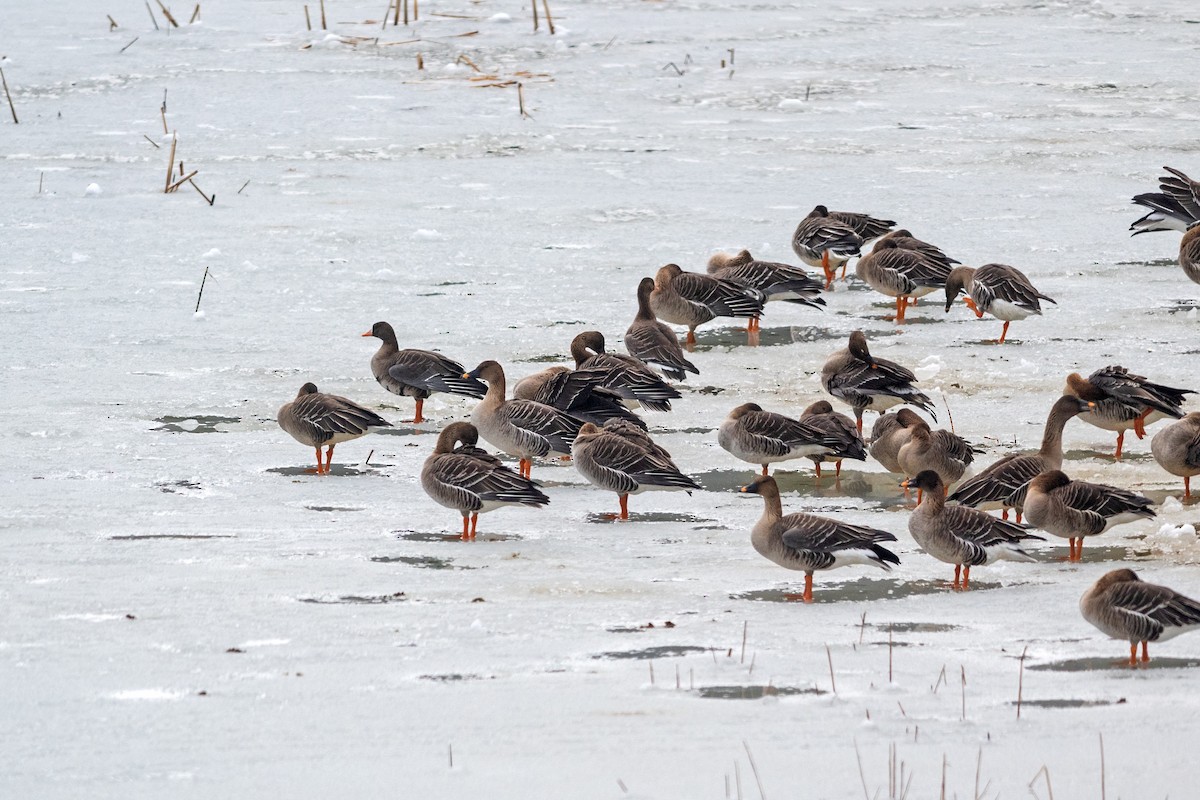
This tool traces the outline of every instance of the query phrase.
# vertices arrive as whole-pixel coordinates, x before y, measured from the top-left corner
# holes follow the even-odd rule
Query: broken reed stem
[[[837,696],[836,684],[831,653],[829,646],[826,643],[825,648],[827,653],[827,657],[831,681],[832,692]]]
[[[893,627],[889,624],[889,647],[888,651],[889,659],[889,684],[893,683]]]
[[[179,25],[167,7],[162,2],[162,0],[156,0],[157,3],[165,17],[172,26],[178,29]]]
[[[743,800],[740,775],[740,763],[735,760],[734,766],[736,794],[737,800]]]
[[[741,646],[740,663],[744,664],[744,658],[746,646],[748,623],[749,622],[744,620],[742,641]]]
[[[652,687],[655,683],[655,679],[653,665],[653,660],[648,661],[649,667],[650,680]]]
[[[153,24],[156,31],[160,29],[157,20],[149,3],[148,0],[146,0],[145,5],[150,16]]]
[[[198,170],[193,170],[192,172],[181,178],[172,184],[169,185],[166,191],[168,193],[174,192],[178,187],[187,182],[198,173]]]
[[[548,3],[548,0],[542,0],[544,11],[550,35],[555,35],[555,29]],[[536,0],[534,0],[535,4]]]
[[[1100,778],[1101,800],[1106,800],[1105,767],[1105,760],[1103,736],[1102,731],[1099,735],[1100,761]]]
[[[156,142],[145,135],[142,136],[157,149],[161,149],[161,148]]]
[[[860,779],[864,793],[865,800],[871,800],[870,794],[866,782],[859,749],[856,740],[854,742],[854,746]]]
[[[201,4],[197,3],[188,24],[194,24],[198,18],[200,13],[200,5]]]
[[[1039,771],[1034,776],[1031,780],[1028,785],[1032,794],[1032,787],[1039,777],[1044,775],[1049,798],[1049,800],[1053,800],[1054,797],[1048,769],[1047,765],[1043,765]]]
[[[323,30],[327,30],[326,16],[325,9],[325,5],[324,0],[320,0],[321,22],[321,27]]]
[[[199,313],[200,304],[207,277],[209,273],[209,268],[207,265],[202,279],[202,283],[200,288],[194,313]],[[369,455],[368,460],[369,462]]]
[[[383,17],[381,26],[381,30],[386,30],[388,22],[388,18],[392,15],[393,9],[393,4],[392,0],[389,0],[389,3]]]
[[[860,634],[858,642],[858,645],[861,646],[863,642],[863,638],[865,633],[865,628],[866,612],[863,612],[861,616],[860,625]]]
[[[519,111],[522,118],[531,117],[526,110],[523,98],[523,85],[521,82],[517,82],[517,89],[519,105]]]
[[[39,172],[39,185],[38,194],[41,194],[43,190],[44,172]]]
[[[539,30],[539,18],[537,4],[537,0],[532,0],[531,5],[532,5],[533,23],[533,28],[535,32]]]
[[[757,769],[756,763],[747,742],[743,739],[743,745],[748,757],[749,762],[754,776],[761,800],[766,800],[765,794],[759,773]]]
[[[237,194],[241,194],[244,189],[248,186],[251,181],[252,180],[247,180],[238,191]]]
[[[112,17],[111,15],[105,15],[110,23],[110,32],[114,30],[120,26],[117,23]]]
[[[177,136],[173,136],[171,146],[168,163],[168,170],[165,183],[164,193],[169,193],[171,189],[172,178],[174,174],[174,156],[176,151],[177,141]]]
[[[933,693],[936,694],[938,689],[943,682],[947,682],[945,672],[945,666],[943,665],[942,669],[934,686],[932,690]]]
[[[311,32],[312,29],[311,20],[308,6],[306,3],[304,6],[304,11],[306,23],[306,29]]]
[[[947,761],[946,753],[943,754],[940,800],[946,800],[946,783]]]
[[[141,37],[136,37],[120,49],[119,54],[124,52]]]
[[[194,181],[190,176],[187,180],[207,202],[211,207],[215,202],[215,193],[211,196],[206,195]]]
[[[947,416],[950,424],[950,432],[955,434],[955,427],[951,410],[945,392],[940,390],[945,408],[947,412]]]
[[[14,124],[19,124],[19,122],[7,83],[1,67],[0,70],[0,83],[2,83],[10,110]]]
[[[424,66],[423,55],[419,51],[416,55],[417,70],[424,70]]]
[[[1028,646],[1026,645],[1020,657],[1019,679],[1018,688],[1017,708],[1016,715],[1018,720],[1020,720],[1023,695],[1023,675],[1024,667]]]
[[[965,721],[965,708],[966,710],[965,695],[966,682],[965,673],[965,667],[960,664],[961,678],[962,704],[962,720]]]
[[[412,18],[414,22],[419,20],[419,0],[412,0],[413,4],[413,16]]]
[[[393,21],[393,27],[399,26],[400,22],[400,0],[394,0]]]
[[[981,770],[982,756],[982,747],[980,746],[978,750],[977,759],[977,766],[975,776],[973,800],[980,800],[979,789],[979,783]]]

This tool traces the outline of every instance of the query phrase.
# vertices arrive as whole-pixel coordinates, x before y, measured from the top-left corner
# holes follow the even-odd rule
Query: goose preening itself
[[[914,539],[928,555],[955,567],[953,588],[968,590],[971,566],[988,565],[998,560],[1037,561],[1020,546],[1025,541],[1043,539],[1028,532],[1026,527],[963,505],[947,505],[944,486],[936,471],[925,470],[901,485],[923,491],[923,499],[909,517],[908,528]]]
[[[610,419],[620,418],[645,429],[645,423],[625,405],[620,394],[603,386],[608,374],[605,370],[574,370],[556,365],[523,378],[513,388],[513,399],[531,400],[551,406],[581,420],[602,426]]]
[[[1010,508],[1016,509],[1017,521],[1021,521],[1028,482],[1043,472],[1061,469],[1063,460],[1062,442],[1063,430],[1069,420],[1092,407],[1092,403],[1070,395],[1064,395],[1057,400],[1050,410],[1045,425],[1040,449],[1034,453],[1006,455],[981,472],[965,481],[950,495],[948,499],[970,507],[988,506],[1003,508],[1003,518],[1007,519]]]
[[[659,269],[654,279],[655,287],[649,298],[650,306],[657,318],[673,324],[687,326],[686,342],[689,346],[695,344],[695,328],[720,316],[755,319],[761,316],[767,297],[763,292],[703,274],[684,271],[677,264],[668,264]]]
[[[793,250],[805,263],[822,269],[826,277],[826,290],[831,288],[837,266],[843,266],[843,279],[845,275],[845,266],[851,257],[859,255],[863,244],[886,233],[895,225],[894,221],[877,219],[865,214],[850,212],[831,212],[823,205],[818,205],[798,225],[793,234],[792,243]]]
[[[1128,490],[1106,485],[1072,480],[1060,470],[1050,470],[1040,474],[1029,483],[1024,506],[1026,521],[1037,528],[1069,541],[1069,561],[1081,561],[1084,538],[1100,534],[1115,526],[1142,519],[1155,518],[1151,500]]]
[[[878,543],[897,540],[894,535],[886,531],[848,524],[831,518],[805,513],[783,514],[779,490],[774,478],[764,476],[741,488],[739,492],[760,494],[764,502],[763,514],[752,529],[751,542],[757,552],[778,565],[805,573],[804,602],[812,603],[813,572],[855,564],[871,565],[887,571],[901,562],[894,553]]]
[[[897,450],[897,462],[905,476],[914,476],[926,470],[931,470],[937,473],[945,486],[949,487],[962,478],[973,463],[975,455],[982,453],[963,438],[949,431],[932,429],[923,420],[917,419],[907,428],[908,438]]]
[[[487,393],[473,411],[472,420],[480,436],[504,452],[519,458],[519,473],[526,478],[530,477],[532,458],[555,454],[561,456],[570,456],[572,443],[582,424],[580,420],[544,403],[522,399],[506,400],[506,385],[504,369],[497,362],[489,360],[482,363],[462,377],[483,380],[487,385]]]
[[[1065,393],[1092,402],[1093,406],[1080,416],[1081,420],[1100,428],[1118,433],[1114,459],[1121,459],[1125,430],[1132,429],[1139,440],[1145,437],[1145,425],[1169,417],[1180,419],[1185,415],[1181,408],[1186,394],[1195,393],[1195,390],[1176,388],[1154,383],[1139,375],[1131,374],[1124,366],[1110,365],[1094,372],[1086,380],[1077,372],[1067,376]]]
[[[862,431],[862,415],[865,410],[882,411],[899,404],[913,404],[926,411],[936,421],[932,400],[915,387],[916,377],[911,371],[890,360],[874,358],[869,351],[866,338],[861,330],[850,334],[848,347],[832,355],[822,367],[821,382],[826,391],[854,409],[857,431]]]
[[[996,343],[1004,343],[1011,322],[1024,319],[1032,315],[1041,315],[1041,299],[1056,304],[1055,300],[1039,291],[1022,271],[1010,266],[1001,264],[988,264],[978,268],[956,266],[949,274],[945,283],[946,301],[945,311],[949,312],[955,299],[962,293],[967,293],[964,302],[980,319],[985,312],[1004,322],[1001,334]]]
[[[381,321],[374,324],[371,330],[361,335],[365,337],[377,337],[383,342],[370,361],[372,372],[377,381],[388,391],[398,395],[413,397],[415,401],[415,413],[412,423],[423,423],[423,401],[435,392],[440,392],[480,398],[486,393],[486,388],[480,381],[463,378],[464,366],[439,353],[416,349],[399,349],[394,329],[389,323]]]
[[[833,410],[832,404],[822,399],[806,407],[799,418],[801,422],[821,431],[828,436],[829,449],[825,452],[806,455],[814,464],[816,475],[820,479],[822,463],[832,461],[835,465],[835,474],[839,478],[843,459],[865,461],[867,454],[863,437],[849,417]]]
[[[820,308],[826,305],[820,295],[823,283],[812,278],[801,269],[782,263],[761,261],[753,258],[748,250],[743,249],[735,255],[719,253],[712,256],[707,265],[707,271],[710,276],[763,293],[767,302],[780,301]],[[760,330],[760,318],[756,316],[750,319],[747,332]]]
[[[834,453],[842,444],[842,435],[825,431],[822,426],[764,410],[757,403],[746,403],[734,408],[718,429],[718,444],[733,456],[748,463],[761,465],[763,476],[768,475],[768,464],[799,458]]]
[[[942,258],[933,257],[918,249],[907,249],[902,245],[907,241],[920,242],[909,237],[884,237],[878,241],[870,252],[860,257],[856,265],[856,275],[877,292],[896,299],[895,321],[899,324],[904,322],[909,298],[919,298],[945,286],[952,269],[950,260],[938,251]]]
[[[1182,419],[1167,426],[1154,435],[1151,441],[1151,452],[1157,463],[1166,471],[1184,479],[1184,500],[1190,499],[1190,477],[1200,474],[1200,412],[1191,412]]]
[[[923,421],[910,409],[902,408],[895,412],[885,412],[879,415],[872,427],[870,441],[869,454],[889,472],[902,473],[898,458],[899,448],[907,442],[911,434],[909,428],[917,422]]]
[[[464,541],[476,539],[479,514],[510,505],[540,507],[549,503],[549,498],[528,479],[513,471],[494,456],[477,447],[479,433],[475,426],[466,422],[454,422],[442,430],[432,453],[426,460],[421,473],[421,484],[428,496],[440,505],[457,510],[462,514],[463,528],[461,537]]]
[[[1170,175],[1160,178],[1160,192],[1136,195],[1131,202],[1149,209],[1148,213],[1131,224],[1132,235],[1150,232],[1173,230],[1184,231],[1200,220],[1200,183],[1192,180],[1180,170],[1164,167]]]
[[[637,293],[638,310],[632,323],[625,333],[624,340],[625,346],[630,355],[661,370],[666,377],[679,381],[685,380],[687,371],[699,375],[699,370],[684,356],[682,348],[674,331],[658,320],[651,306],[650,298],[655,288],[654,278],[645,277],[639,284]]]
[[[671,411],[670,401],[681,397],[680,393],[664,381],[662,377],[641,360],[629,355],[610,353],[605,350],[605,337],[598,331],[586,331],[577,335],[571,342],[570,351],[578,370],[604,373],[599,385],[617,393],[629,407],[641,407],[654,411]]]
[[[1149,662],[1148,641],[1164,641],[1178,635],[1200,627],[1200,603],[1167,587],[1143,582],[1131,569],[1119,569],[1108,572],[1084,593],[1080,601],[1080,610],[1084,619],[1111,638],[1130,642],[1129,667],[1137,666],[1137,644],[1141,643],[1141,662]]]
[[[280,427],[301,443],[315,448],[317,465],[315,474],[329,474],[333,450],[336,444],[361,437],[374,427],[391,427],[391,424],[374,412],[340,396],[319,392],[315,384],[308,382],[303,385],[293,401],[285,404],[278,410],[277,421]],[[327,447],[324,463],[321,452],[321,446]]]
[[[619,519],[628,519],[628,495],[651,491],[684,490],[689,492],[702,488],[695,480],[681,473],[666,451],[651,440],[648,434],[622,421],[616,421],[601,428],[591,423],[582,426],[572,446],[573,459],[577,470],[593,485],[618,494],[620,507]]]

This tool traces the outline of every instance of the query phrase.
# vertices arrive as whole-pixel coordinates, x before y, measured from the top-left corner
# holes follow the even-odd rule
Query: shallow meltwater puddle
[[[798,687],[763,685],[717,685],[701,687],[693,691],[699,698],[714,699],[755,700],[772,696],[810,695],[822,695],[828,693],[819,689],[808,687]]]
[[[857,498],[878,503],[884,508],[904,508],[907,502],[899,485],[903,478],[886,473],[859,472],[854,469],[855,461],[844,461],[841,477],[837,477],[832,464],[822,465],[822,476],[818,478],[812,468],[812,462],[805,458],[772,465],[771,475],[776,481],[782,494],[785,513],[789,513],[789,502],[803,504],[806,498]],[[759,470],[747,464],[745,469],[714,470],[691,474],[704,490],[737,494],[739,490],[759,477]],[[827,513],[845,509],[840,506],[820,507],[806,504],[802,510],[814,513]],[[915,508],[915,494],[910,500]],[[745,495],[753,499],[756,495]]]
[[[456,570],[477,569],[473,567],[455,565],[452,560],[426,556],[374,556],[369,560],[376,563],[400,563],[419,568],[432,569],[452,569]]]
[[[1151,560],[1153,556],[1149,550],[1142,550],[1121,546],[1105,546],[1085,539],[1081,562],[1074,563],[1102,563]],[[1038,560],[1046,563],[1061,562],[1067,565],[1068,547],[1055,547],[1047,548],[1043,545],[1036,553]],[[1064,541],[1036,530],[1037,535],[1045,535],[1051,544]]]
[[[620,520],[615,513],[589,513],[586,518],[587,523],[618,523],[651,522],[705,523],[711,523],[715,520],[682,513],[662,512],[631,512],[627,520]]]
[[[1098,461],[1104,464],[1110,464],[1114,462],[1115,444],[1115,433],[1111,443],[1107,445],[1097,444],[1094,448],[1086,449],[1077,449],[1064,452],[1064,461]],[[1131,434],[1127,436],[1120,463],[1153,463],[1153,457],[1149,450],[1149,439],[1156,431],[1148,429],[1148,437],[1140,442]]]
[[[896,623],[869,623],[867,627],[872,627],[882,632],[903,633],[934,633],[955,631],[960,629],[964,626],[944,623],[922,622],[900,622]]]
[[[231,424],[240,422],[242,418],[225,416],[207,415],[175,416],[168,415],[154,419],[162,425],[150,430],[177,433],[210,433],[225,432],[216,426],[224,424]]]
[[[267,468],[264,472],[292,477],[309,477],[322,479],[332,477],[343,477],[363,475],[382,475],[380,471],[371,467],[358,467],[335,463],[331,465],[329,474],[320,476],[315,475],[315,459],[314,466],[296,466]]]
[[[1022,708],[1029,707],[1051,709],[1067,709],[1110,706],[1119,704],[1123,704],[1127,701],[1123,698],[1114,701],[1110,700],[1062,698],[1056,699],[1022,700],[1021,704]],[[1017,706],[1017,701],[1010,701],[1010,705]]]
[[[305,504],[304,509],[320,512],[355,512],[364,510],[363,508],[355,507],[325,506],[306,505]]]
[[[406,436],[435,435],[439,432],[437,426],[431,423],[429,424],[414,425],[411,423],[406,423],[393,421],[393,427],[387,428],[373,428],[372,433],[376,435],[405,437]]]
[[[954,593],[949,581],[906,581],[885,578],[875,579],[864,578],[844,583],[824,586],[818,582],[814,587],[813,598],[815,603],[851,602],[881,599],[898,599],[915,595],[948,594]],[[729,595],[730,599],[801,604],[799,598],[802,589],[799,584],[790,590],[784,589],[753,590]],[[972,581],[970,592],[994,590],[1005,585],[997,582]]]
[[[1100,671],[1134,673],[1145,670],[1164,670],[1200,667],[1200,660],[1170,657],[1154,657],[1146,664],[1139,663],[1137,667],[1131,668],[1126,659],[1118,657],[1093,657],[1072,659],[1029,665],[1028,669],[1036,671],[1077,672]],[[1117,649],[1120,650],[1120,643],[1114,643]]]
[[[319,597],[297,598],[299,602],[313,604],[358,604],[379,605],[407,601],[406,592],[396,592],[388,595],[346,595],[335,597]]]
[[[487,676],[475,674],[447,673],[443,674],[429,674],[417,676],[421,680],[439,682],[455,682],[466,681],[493,680],[495,676]]]
[[[632,650],[604,652],[590,656],[595,659],[632,660],[649,660],[665,658],[679,657],[691,654],[709,653],[712,648],[684,645],[664,645]]]
[[[457,533],[443,533],[408,531],[394,531],[398,538],[403,540],[421,542],[462,542],[461,535]],[[522,536],[515,534],[491,533],[479,533],[473,542],[497,542],[522,540]]]
[[[220,539],[231,539],[237,537],[230,534],[132,534],[130,535],[116,535],[109,537],[112,540],[155,540],[159,539],[178,540],[197,540]]]

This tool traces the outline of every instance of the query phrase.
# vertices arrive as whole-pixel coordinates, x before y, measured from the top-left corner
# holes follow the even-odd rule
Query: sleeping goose
[[[550,501],[530,480],[513,471],[494,456],[476,446],[479,437],[478,430],[470,422],[454,422],[442,430],[432,453],[426,460],[421,473],[421,484],[428,496],[441,505],[459,511],[463,520],[462,541],[476,539],[478,515],[507,505],[544,506]]]
[[[962,262],[950,257],[937,246],[917,238],[907,229],[896,229],[879,238],[874,247],[878,247],[881,243],[890,241],[902,249],[918,252],[934,263],[950,268]]]
[[[831,212],[823,205],[818,205],[798,225],[793,235],[792,244],[794,252],[808,265],[822,268],[826,277],[826,289],[831,288],[837,265],[841,265],[845,277],[845,266],[850,258],[859,254],[864,243],[885,233],[895,225],[893,221],[876,219],[868,215],[851,212]]]
[[[1149,499],[1126,490],[1106,485],[1072,480],[1060,470],[1050,470],[1040,474],[1030,482],[1024,506],[1026,521],[1033,526],[1069,541],[1069,561],[1081,561],[1084,537],[1101,534],[1114,526],[1142,519],[1153,519],[1155,515]]]
[[[1172,474],[1184,478],[1184,500],[1190,499],[1190,477],[1200,474],[1200,412],[1191,412],[1182,419],[1169,425],[1158,432],[1151,441],[1151,449],[1154,459],[1163,469]]]
[[[666,377],[679,381],[685,380],[687,371],[699,375],[699,370],[685,358],[676,334],[670,328],[658,321],[650,304],[650,297],[655,288],[655,279],[647,277],[642,279],[638,287],[638,312],[624,336],[624,343],[630,355],[646,363],[659,368]]]
[[[669,323],[686,326],[688,330],[686,341],[688,345],[695,345],[695,328],[719,316],[737,317],[754,319],[760,316],[767,298],[763,292],[702,274],[684,271],[677,264],[667,264],[659,269],[655,277],[655,287],[650,296],[650,306],[658,318]]]
[[[801,597],[805,603],[812,603],[813,572],[855,564],[871,565],[889,572],[893,564],[898,565],[901,560],[892,552],[878,543],[897,540],[890,532],[845,523],[831,518],[805,513],[783,514],[779,490],[774,478],[764,476],[741,488],[739,492],[760,494],[764,502],[763,514],[752,529],[751,543],[759,554],[781,566],[805,572],[805,587]]]
[[[592,422],[601,426],[610,419],[619,418],[644,428],[646,424],[624,404],[620,395],[602,385],[608,374],[602,370],[574,370],[561,366],[554,366],[522,378],[513,388],[513,399],[531,400],[546,404],[586,422]]]
[[[329,474],[333,450],[336,444],[361,437],[374,427],[391,427],[391,424],[375,413],[343,397],[319,392],[315,384],[308,382],[301,387],[295,399],[279,408],[277,420],[280,427],[299,442],[315,448],[317,461],[316,474]],[[321,446],[327,447],[324,463],[321,454]]]
[[[1003,509],[1003,518],[1007,520],[1009,508],[1015,508],[1018,523],[1022,516],[1027,485],[1036,476],[1049,470],[1061,469],[1063,459],[1062,442],[1063,430],[1070,419],[1089,409],[1093,404],[1070,395],[1059,398],[1052,407],[1046,420],[1041,447],[1036,453],[1006,455],[963,483],[949,496],[949,500],[971,507],[999,507]]]
[[[898,461],[899,448],[907,442],[911,435],[911,426],[923,421],[910,409],[902,408],[894,412],[886,412],[879,415],[872,428],[869,453],[888,471],[894,473],[904,472]]]
[[[963,505],[947,505],[944,486],[936,471],[926,470],[901,484],[922,491],[923,499],[909,517],[909,532],[926,553],[939,560],[955,566],[954,588],[959,590],[961,570],[961,590],[969,589],[970,567],[1006,560],[1033,562],[1037,561],[1021,547],[1021,542],[1043,538],[1029,533],[1025,527]]]
[[[581,425],[581,421],[551,406],[531,400],[506,400],[506,385],[504,369],[497,362],[489,360],[483,362],[463,377],[483,380],[488,386],[487,393],[473,411],[472,421],[483,438],[504,452],[519,458],[519,473],[526,478],[530,477],[533,458],[553,453],[562,456],[570,455],[572,443]]]
[[[377,381],[388,391],[398,395],[413,397],[415,401],[415,413],[413,423],[423,423],[423,401],[436,391],[480,398],[486,393],[486,388],[480,381],[463,379],[464,366],[439,353],[415,349],[400,350],[394,330],[389,323],[381,321],[374,324],[371,330],[361,335],[365,337],[377,337],[383,342],[370,361],[372,372]]]
[[[655,490],[684,490],[689,492],[701,488],[695,480],[681,473],[664,449],[654,443],[644,431],[633,432],[627,422],[619,421],[601,428],[589,422],[582,426],[572,446],[572,454],[576,468],[589,482],[598,487],[618,494],[620,507],[619,519],[626,520],[629,516],[627,503],[629,495]]]
[[[1129,667],[1136,667],[1138,643],[1142,644],[1141,662],[1149,662],[1148,641],[1164,641],[1200,626],[1200,603],[1163,586],[1145,583],[1130,569],[1118,569],[1107,573],[1083,594],[1080,601],[1080,611],[1086,620],[1111,638],[1128,641],[1130,645]]]
[[[600,371],[605,375],[599,385],[616,392],[630,408],[642,407],[654,411],[671,411],[670,401],[681,397],[680,393],[664,381],[662,377],[641,360],[629,355],[605,352],[605,337],[598,331],[586,331],[577,335],[571,342],[570,349],[577,370]]]
[[[707,272],[711,276],[764,294],[767,302],[780,301],[820,308],[825,307],[825,302],[820,296],[823,284],[807,275],[803,270],[783,263],[761,261],[753,258],[748,250],[743,249],[735,255],[719,253],[712,256],[707,265]],[[752,332],[760,329],[760,318],[756,316],[750,319],[747,331]]]
[[[1085,380],[1078,372],[1068,375],[1064,392],[1091,402],[1093,406],[1080,416],[1081,420],[1102,429],[1119,432],[1114,459],[1120,460],[1126,430],[1133,429],[1138,439],[1145,438],[1145,425],[1169,417],[1178,419],[1184,416],[1181,407],[1186,395],[1196,390],[1175,388],[1150,382],[1143,376],[1132,374],[1124,366],[1110,365],[1094,372]]]
[[[948,262],[933,258],[916,249],[906,249],[901,245],[904,240],[884,237],[877,242],[870,252],[860,257],[856,265],[856,275],[878,293],[896,298],[896,323],[903,323],[909,298],[917,298],[931,293],[944,286],[952,268]]]
[[[822,367],[821,382],[826,391],[854,409],[857,428],[861,434],[862,415],[865,410],[882,411],[893,406],[906,403],[920,407],[936,420],[931,399],[914,387],[917,378],[911,371],[890,360],[874,358],[869,351],[866,338],[862,331],[855,331],[850,335],[848,347],[832,355]]]
[[[737,459],[762,466],[762,475],[768,475],[768,464],[792,459],[834,452],[842,441],[840,435],[829,433],[814,424],[790,418],[778,413],[764,411],[757,403],[746,403],[734,408],[718,429],[718,444]]]
[[[832,460],[835,465],[835,473],[839,478],[843,459],[865,461],[867,454],[862,436],[851,419],[845,415],[834,411],[832,406],[828,401],[822,400],[814,403],[805,408],[800,417],[800,421],[821,431],[831,438],[827,441],[834,442],[826,452],[806,455],[813,462],[817,477],[821,478],[821,464]]]
[[[936,471],[945,486],[951,486],[965,475],[976,454],[981,453],[968,442],[950,431],[940,430],[934,431],[922,420],[918,419],[908,428],[909,438],[897,450],[897,461],[904,475],[914,476],[926,470]]]
[[[979,319],[986,312],[1005,322],[1001,334],[996,343],[1004,343],[1010,323],[1034,315],[1042,315],[1040,299],[1057,304],[1053,299],[1036,289],[1025,274],[1016,268],[1001,264],[988,264],[978,268],[956,267],[951,271],[945,283],[946,301],[945,309],[947,313],[960,293],[966,292],[965,303]]]

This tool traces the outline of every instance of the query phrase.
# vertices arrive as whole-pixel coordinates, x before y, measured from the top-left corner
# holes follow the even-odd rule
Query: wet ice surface
[[[1169,503],[1160,520],[1126,526],[1085,544],[1083,564],[1065,565],[1059,540],[1037,547],[1042,562],[977,568],[970,594],[949,591],[950,569],[916,551],[896,481],[870,462],[816,480],[805,461],[781,472],[786,504],[894,531],[903,565],[889,575],[861,569],[818,575],[814,605],[785,601],[803,582],[755,555],[747,539],[761,501],[734,494],[755,473],[717,448],[713,431],[730,407],[749,399],[794,414],[821,394],[814,372],[854,327],[865,328],[878,354],[912,366],[961,434],[997,455],[1037,446],[1044,418],[1067,374],[1118,362],[1172,385],[1196,386],[1197,289],[1174,266],[1178,234],[1127,237],[1131,194],[1152,190],[1163,163],[1197,173],[1196,9],[1184,1],[949,4],[552,3],[558,35],[531,32],[527,9],[492,2],[426,5],[410,30],[379,29],[380,3],[326,3],[335,37],[304,30],[301,3],[203,3],[202,24],[155,32],[138,5],[9,4],[3,65],[21,124],[2,123],[0,325],[6,344],[0,410],[10,442],[0,518],[4,539],[0,683],[5,719],[0,795],[18,797],[406,796],[703,798],[756,795],[746,745],[768,796],[857,797],[887,791],[887,751],[893,744],[913,776],[911,796],[937,796],[945,755],[948,792],[972,797],[978,753],[989,796],[1021,796],[1044,764],[1062,793],[1095,795],[1104,730],[1108,796],[1185,797],[1194,783],[1189,760],[1167,756],[1199,732],[1193,700],[1200,636],[1154,645],[1148,670],[1117,666],[1127,651],[1078,617],[1078,594],[1118,564],[1198,596],[1195,544],[1157,530],[1200,522],[1198,508]],[[553,504],[484,515],[476,543],[458,542],[459,519],[421,494],[416,478],[439,426],[469,413],[471,402],[437,395],[425,406],[434,423],[411,426],[412,402],[383,393],[367,369],[376,342],[357,336],[379,318],[393,322],[404,345],[441,349],[469,365],[497,357],[518,377],[562,358],[574,333],[600,328],[618,350],[638,279],[669,260],[697,270],[717,248],[788,261],[792,227],[816,203],[891,217],[967,263],[1010,262],[1059,302],[994,346],[1001,324],[924,299],[897,333],[879,296],[841,283],[823,312],[771,305],[756,349],[734,325],[701,328],[694,378],[672,413],[647,420],[703,491],[633,497],[631,523],[609,523],[617,498],[589,488],[568,464],[535,464]],[[313,455],[275,427],[274,411],[306,381],[376,407],[398,428],[337,447],[332,476],[306,475]],[[1119,465],[1108,433],[1073,422],[1066,430],[1069,474],[1140,489],[1160,503],[1181,489],[1131,436]],[[216,201],[210,208],[190,187],[164,196],[163,89],[181,160]],[[477,85],[520,79],[531,119],[520,119],[515,88]],[[1022,720],[1014,710],[1021,652],[1027,652]],[[201,319],[192,315],[206,266]]]

